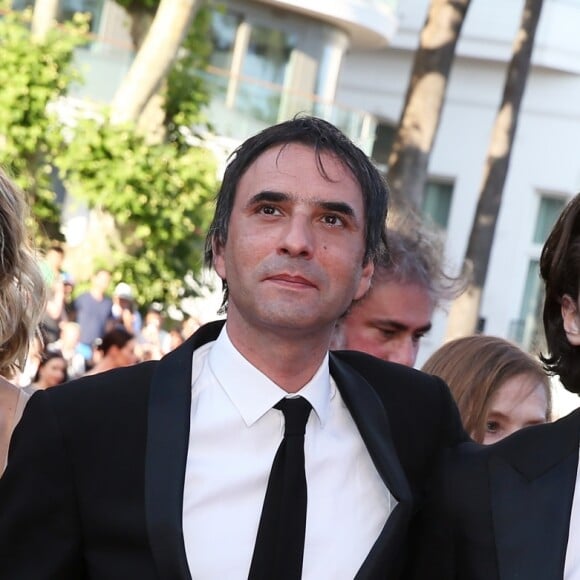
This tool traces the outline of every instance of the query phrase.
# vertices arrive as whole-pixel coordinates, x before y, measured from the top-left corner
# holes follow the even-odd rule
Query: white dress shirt
[[[580,580],[580,462],[579,460],[572,506],[568,541],[565,559],[565,567],[563,580]]]
[[[233,346],[224,327],[217,341],[196,349],[193,358],[191,424],[184,488],[183,529],[188,563],[193,580],[230,580],[247,579],[269,474],[276,451],[283,437],[284,423],[282,412],[271,407],[288,394],[247,361]],[[313,408],[308,420],[305,437],[305,467],[308,491],[308,501],[303,572],[303,580],[352,580],[378,536],[395,504],[394,500],[376,470],[358,431],[330,375],[327,355],[314,377],[298,393],[309,401]]]

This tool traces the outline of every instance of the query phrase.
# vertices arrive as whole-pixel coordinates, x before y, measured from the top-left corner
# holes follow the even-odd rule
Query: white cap
[[[129,300],[133,300],[133,293],[132,289],[128,283],[121,282],[114,288],[114,296],[124,299]]]

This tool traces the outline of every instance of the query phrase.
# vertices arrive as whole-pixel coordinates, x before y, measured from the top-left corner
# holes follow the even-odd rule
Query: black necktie
[[[307,504],[307,490],[304,463],[304,438],[305,428],[311,409],[310,403],[302,397],[282,399],[275,407],[283,412],[285,420],[285,428],[284,437],[275,456],[269,478],[260,520],[249,576],[249,580],[300,580],[302,572]]]

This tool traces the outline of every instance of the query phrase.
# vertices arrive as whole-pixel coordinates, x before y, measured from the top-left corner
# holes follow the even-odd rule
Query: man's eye
[[[343,225],[343,222],[344,223],[342,218],[338,216],[333,214],[328,214],[330,215],[324,215],[322,219],[325,224],[333,226],[338,225]]]
[[[382,336],[388,339],[391,339],[396,333],[396,331],[391,329],[380,329]]]
[[[276,207],[272,206],[261,206],[258,210],[258,212],[263,214],[266,215],[276,215],[280,212],[279,211]]]
[[[425,334],[426,333],[422,333],[414,335],[412,339],[415,344],[419,343],[422,338],[424,338]]]

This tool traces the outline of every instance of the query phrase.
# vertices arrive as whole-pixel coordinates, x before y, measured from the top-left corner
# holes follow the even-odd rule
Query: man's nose
[[[407,337],[399,341],[396,348],[391,353],[389,360],[412,368],[415,363],[418,348],[417,346],[411,337]]]
[[[279,252],[294,256],[310,257],[312,255],[314,246],[314,235],[312,229],[312,225],[309,220],[301,216],[291,217],[282,233]]]

